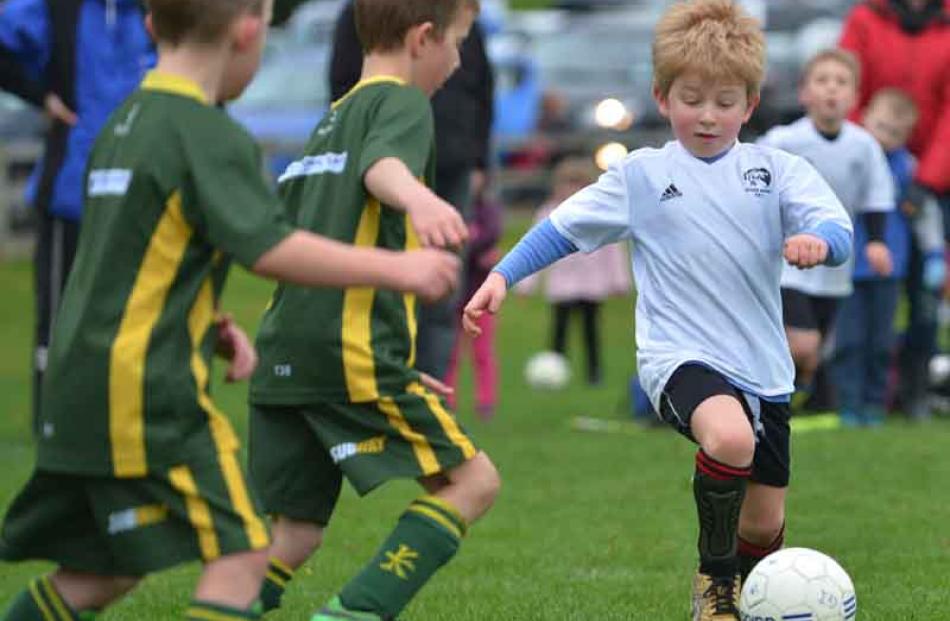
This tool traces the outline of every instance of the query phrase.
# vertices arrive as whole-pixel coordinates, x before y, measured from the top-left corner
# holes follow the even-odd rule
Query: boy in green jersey
[[[8,510],[0,537],[0,559],[46,559],[59,565],[50,575],[34,580],[2,616],[5,621],[66,621],[91,618],[134,586],[144,575],[186,560],[201,559],[205,565],[186,618],[221,621],[258,618],[257,601],[266,567],[269,536],[239,467],[235,434],[208,394],[209,363],[215,349],[232,360],[230,379],[246,379],[253,371],[256,356],[245,335],[228,318],[216,318],[217,304],[231,258],[257,273],[302,285],[390,287],[432,299],[449,292],[459,262],[448,252],[433,250],[398,253],[386,249],[358,248],[292,228],[261,175],[259,152],[250,137],[213,104],[237,97],[257,69],[271,11],[271,0],[150,0],[149,28],[158,42],[160,62],[104,127],[89,161],[82,237],[54,331],[44,392],[37,461],[33,476]]]
[[[276,608],[291,576],[320,545],[345,476],[361,495],[394,478],[418,479],[427,494],[412,501],[374,557],[313,619],[394,619],[429,578],[454,555],[467,528],[492,506],[500,484],[494,464],[474,445],[440,398],[448,388],[414,369],[417,304],[414,296],[364,287],[319,291],[281,284],[264,316],[257,344],[262,361],[251,383],[250,475],[267,513],[274,515],[271,562],[260,598],[266,609]],[[428,99],[459,65],[458,49],[476,16],[478,4],[472,0],[356,0],[355,17],[365,55],[361,81],[338,101],[315,129],[301,159],[291,164],[281,177],[279,191],[296,225],[349,244],[401,250],[421,245],[453,246],[462,242],[467,234],[458,212],[428,189],[434,168],[432,112]]]

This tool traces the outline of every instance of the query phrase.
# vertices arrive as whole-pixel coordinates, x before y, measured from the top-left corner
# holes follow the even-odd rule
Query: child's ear
[[[664,95],[661,91],[658,85],[654,81],[652,91],[654,100],[656,101],[659,111],[664,118],[669,118],[668,95]]]
[[[761,98],[760,94],[756,94],[750,98],[748,103],[746,112],[743,118],[743,123],[748,122],[760,102]]]
[[[246,14],[239,17],[234,25],[233,32],[233,39],[235,47],[242,52],[256,45],[262,32],[262,29],[266,28],[263,19],[259,16]]]
[[[433,36],[434,32],[434,24],[431,22],[425,22],[410,29],[405,38],[406,46],[413,58],[418,57]]]

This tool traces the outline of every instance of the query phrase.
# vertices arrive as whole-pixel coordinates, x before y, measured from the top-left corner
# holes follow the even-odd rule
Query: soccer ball
[[[552,351],[545,351],[533,355],[527,362],[524,373],[525,379],[529,386],[538,389],[555,390],[563,388],[570,379],[570,368],[568,362],[564,356]]]
[[[848,621],[856,619],[857,605],[853,584],[849,576],[834,559],[820,552],[805,548],[789,548],[775,552],[758,563],[743,584],[740,602],[740,616],[743,621]]]

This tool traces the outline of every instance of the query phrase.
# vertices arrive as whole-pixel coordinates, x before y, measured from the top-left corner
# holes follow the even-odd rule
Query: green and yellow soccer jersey
[[[404,392],[408,383],[415,379],[416,302],[414,296],[381,289],[353,287],[342,290],[318,290],[280,284],[263,319],[257,341],[260,363],[251,385],[251,402],[262,404],[302,404],[317,400],[364,402]],[[370,167],[382,158],[395,157],[405,163],[415,176],[431,183],[434,171],[434,132],[430,101],[421,91],[394,78],[384,77],[363,81],[336,103],[313,132],[303,157],[290,165],[280,178],[280,194],[295,225],[352,245],[404,250],[418,245],[406,214],[382,204],[367,192],[362,178]]]
[[[260,153],[250,137],[220,109],[207,104],[198,85],[181,78],[153,72],[109,120],[99,137],[89,160],[82,231],[76,258],[54,325],[43,392],[38,462],[40,468],[74,473],[128,477],[142,476],[152,470],[237,448],[237,438],[208,395],[209,364],[216,342],[213,318],[231,258],[248,267],[292,231],[280,204],[260,174]]]

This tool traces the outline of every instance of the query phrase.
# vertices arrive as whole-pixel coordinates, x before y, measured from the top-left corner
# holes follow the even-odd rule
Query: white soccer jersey
[[[819,133],[810,119],[805,117],[789,125],[774,128],[760,139],[759,143],[787,151],[808,160],[829,184],[853,220],[860,213],[870,211],[886,211],[894,209],[896,203],[892,176],[883,151],[879,144],[866,130],[855,124],[846,121],[835,139],[829,140]],[[803,271],[787,265],[782,276],[782,286],[812,295],[836,297],[848,296],[852,290],[853,258],[843,265],[834,267],[821,266],[812,270]],[[863,252],[864,248],[855,248],[853,254]]]
[[[779,397],[792,393],[794,372],[783,327],[779,282],[783,264],[783,247],[785,238],[831,220],[851,231],[850,218],[821,176],[805,160],[775,149],[739,143],[712,164],[694,157],[677,141],[658,149],[639,149],[611,167],[599,180],[562,203],[549,217],[557,230],[585,253],[625,238],[632,241],[632,265],[637,286],[636,325],[637,353],[640,378],[655,407],[670,376],[682,364],[693,361],[712,367],[744,391],[763,397]]]

